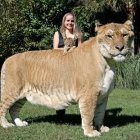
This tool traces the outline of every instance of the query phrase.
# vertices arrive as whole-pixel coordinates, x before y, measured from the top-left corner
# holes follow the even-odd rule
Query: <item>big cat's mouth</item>
[[[119,54],[119,55],[113,57],[113,58],[115,61],[119,61],[120,62],[125,60],[126,58],[126,56],[124,55]]]
[[[111,57],[116,61],[119,61],[120,62],[125,60],[128,53],[128,50],[126,49],[121,50],[123,51],[115,50],[111,50],[108,46],[104,45],[102,45],[101,48],[101,50],[100,50],[103,56],[110,58],[108,57],[112,58]]]
[[[111,57],[118,57],[125,56],[123,57],[127,56],[128,53],[126,52],[118,52],[114,53],[109,53],[113,56]]]

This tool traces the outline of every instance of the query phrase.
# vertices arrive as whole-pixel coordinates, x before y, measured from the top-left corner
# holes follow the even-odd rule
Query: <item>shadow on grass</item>
[[[53,115],[41,116],[33,118],[27,118],[26,120],[29,124],[32,123],[48,122],[52,123],[61,124],[65,124],[76,125],[80,125],[81,123],[81,119],[80,115],[74,114],[67,114],[62,118],[57,117],[57,115]]]
[[[140,122],[140,116],[137,116],[133,115],[135,116],[125,115],[120,115],[120,113],[122,110],[122,108],[113,108],[115,109],[110,109],[106,111],[105,119],[104,120],[104,124],[110,127],[113,127],[118,126],[116,127],[124,126],[128,124],[136,122]],[[51,122],[50,123],[62,124],[79,125],[81,124],[81,116],[76,114],[66,114],[64,118],[61,118],[61,119],[57,117],[57,115],[38,116],[38,117],[31,118],[27,118],[26,121],[28,121],[29,124],[32,123]]]
[[[124,126],[131,123],[140,122],[140,116],[132,115],[133,116],[129,115],[121,114],[120,113],[122,110],[122,108],[117,108],[113,109],[110,109],[106,111],[105,119],[104,124],[110,127],[115,127],[115,126],[119,127]]]

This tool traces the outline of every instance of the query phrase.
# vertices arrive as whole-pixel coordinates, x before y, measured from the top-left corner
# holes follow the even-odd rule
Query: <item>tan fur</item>
[[[131,25],[128,21],[123,24],[111,23],[97,28],[97,36],[89,39],[73,50],[72,53],[68,53],[67,55],[63,55],[63,50],[34,51],[17,54],[7,59],[4,64],[2,68],[1,75],[1,94],[0,117],[0,125],[6,128],[15,125],[8,122],[5,116],[8,110],[10,110],[10,114],[14,122],[18,126],[24,126],[28,123],[19,119],[19,112],[21,107],[21,103],[25,103],[25,98],[30,102],[34,104],[46,105],[51,108],[58,110],[66,108],[69,104],[74,102],[78,103],[82,120],[82,126],[85,135],[91,137],[100,135],[100,132],[108,132],[109,128],[103,125],[103,120],[107,102],[108,95],[113,79],[114,74],[111,69],[110,60],[114,59],[116,61],[123,61],[129,49],[130,40],[132,37],[133,33],[131,30]],[[93,119],[94,117],[95,127],[93,127]],[[98,131],[94,129],[98,128]]]

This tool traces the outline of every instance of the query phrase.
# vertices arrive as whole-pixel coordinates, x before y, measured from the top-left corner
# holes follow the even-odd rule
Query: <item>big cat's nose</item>
[[[121,51],[125,48],[124,47],[123,45],[119,45],[115,46],[116,49],[120,51]]]

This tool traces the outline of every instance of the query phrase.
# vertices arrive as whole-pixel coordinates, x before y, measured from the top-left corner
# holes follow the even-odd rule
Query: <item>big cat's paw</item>
[[[109,132],[109,127],[105,126],[101,126],[100,130],[102,134],[104,132]]]
[[[20,120],[19,118],[16,118],[14,121],[17,127],[18,126],[27,126],[28,124],[28,122]]]
[[[5,123],[7,124],[2,124],[0,125],[4,128],[7,128],[15,126],[15,125],[11,123]]]
[[[1,119],[0,121],[0,125],[4,128],[14,127],[13,126],[15,125],[13,123],[9,123],[6,119]]]
[[[98,137],[102,134],[96,130],[91,131],[93,132],[84,132],[84,135],[90,137]]]

